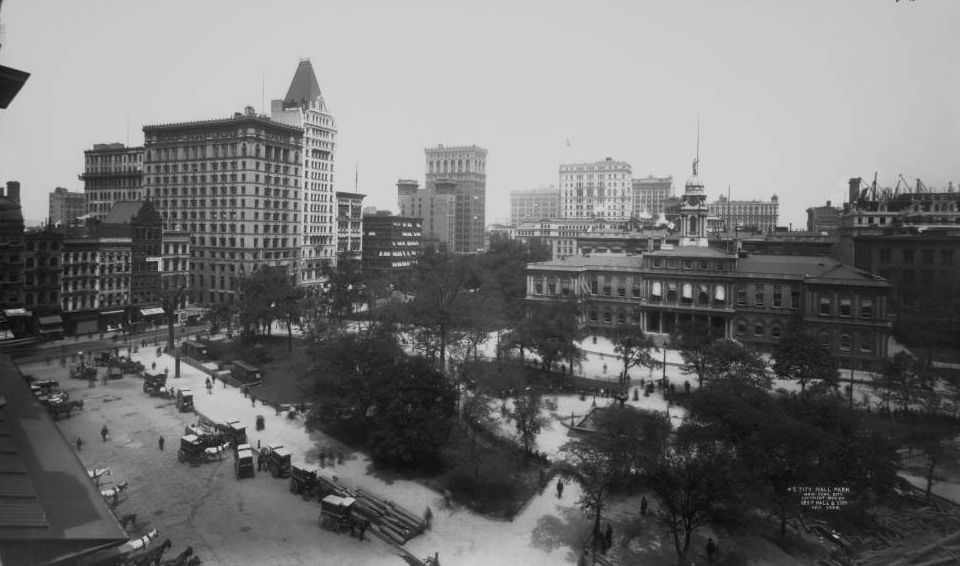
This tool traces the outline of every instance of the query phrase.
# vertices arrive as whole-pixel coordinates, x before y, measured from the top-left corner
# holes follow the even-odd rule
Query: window
[[[667,298],[668,303],[677,303],[677,287],[675,283],[669,283],[668,285]]]
[[[543,293],[543,283],[542,279],[538,278],[534,280],[534,294],[537,295],[542,295]]]
[[[548,280],[547,287],[547,293],[550,295],[556,295],[557,293],[557,289],[556,280],[551,278],[552,279]]]
[[[745,321],[739,320],[736,324],[736,331],[738,335],[742,335],[746,334],[747,330],[747,324]]]
[[[590,283],[590,287],[591,293],[595,295],[598,294],[598,280],[596,279],[592,279]]]
[[[849,298],[840,298],[839,311],[840,316],[847,317],[851,316],[852,308],[852,300]]]
[[[873,345],[871,340],[869,336],[861,336],[861,338],[859,341],[859,348],[861,352],[869,353],[873,351]]]
[[[891,250],[888,248],[883,248],[879,250],[879,261],[882,263],[889,263],[891,256]]]
[[[610,311],[604,311],[603,316],[603,322],[607,324],[609,324],[610,323],[612,319]]]
[[[693,301],[693,291],[691,283],[684,283],[681,288],[682,294],[682,304],[691,304]]]
[[[640,284],[638,281],[634,281],[634,284],[632,290],[632,294],[633,298],[640,298],[641,296],[641,289]]]
[[[772,326],[771,331],[771,336],[776,339],[780,339],[782,331],[781,326],[777,323],[776,323]]]
[[[704,305],[709,304],[710,299],[709,294],[708,287],[705,285],[700,285],[699,287],[698,300],[697,300],[699,304]]]
[[[845,351],[849,351],[851,348],[851,339],[850,335],[846,334],[841,334],[839,341],[839,349]]]
[[[590,310],[589,313],[589,319],[594,322],[598,320],[598,314],[596,310]]]
[[[800,309],[800,291],[793,291],[791,294],[791,309]]]
[[[934,260],[934,250],[930,249],[922,249],[921,254],[922,264],[932,264]]]
[[[654,300],[659,300],[662,295],[662,282],[653,282],[651,286],[651,295]]]
[[[753,332],[754,336],[759,337],[764,335],[764,331],[765,331],[764,327],[762,323],[756,323],[754,326],[754,330]]]
[[[873,299],[862,299],[860,307],[860,314],[861,318],[868,319],[873,317]]]
[[[763,285],[757,285],[756,289],[755,298],[755,306],[764,306],[764,289]]]
[[[910,249],[903,249],[902,252],[902,263],[907,264],[913,264],[914,260],[914,250]]]
[[[745,289],[741,288],[737,290],[737,304],[742,306],[746,305],[747,299],[747,293]]]
[[[725,301],[725,287],[721,285],[717,285],[714,292],[714,297],[715,301],[721,303]]]
[[[782,289],[780,285],[774,285],[773,290],[773,307],[782,307]]]
[[[944,249],[940,251],[941,259],[941,264],[946,265],[952,265],[952,261],[954,252],[954,250],[950,249]]]
[[[825,332],[821,332],[819,336],[819,342],[821,346],[828,347],[828,349],[831,344],[831,339],[829,333]]]
[[[823,316],[830,315],[831,313],[831,302],[830,298],[824,297],[820,299],[820,303],[819,314]]]

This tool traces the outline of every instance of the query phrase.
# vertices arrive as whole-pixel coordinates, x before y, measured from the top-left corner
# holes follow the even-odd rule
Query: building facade
[[[313,286],[323,282],[323,264],[335,265],[339,248],[337,240],[338,208],[334,187],[334,165],[337,131],[334,119],[327,107],[310,60],[302,59],[299,63],[285,97],[281,100],[273,100],[271,104],[271,116],[273,120],[298,128],[302,131],[302,149],[299,164],[301,189],[299,193],[300,217],[297,283],[301,285]]]
[[[421,218],[422,244],[442,251],[451,251],[455,237],[456,215],[456,183],[446,180],[436,181],[432,189],[419,188],[417,181],[400,179],[397,183],[399,216]]]
[[[357,193],[343,192],[336,192],[337,206],[337,232],[338,260],[361,260],[362,254],[363,220],[363,200],[366,195]]]
[[[20,200],[20,184],[14,180],[6,183],[6,195],[0,187],[0,310],[19,308],[23,306],[24,272],[24,222]]]
[[[376,277],[393,278],[411,272],[422,254],[421,237],[421,218],[396,216],[378,213],[364,216],[363,223],[364,236],[362,265],[364,272]]]
[[[302,222],[303,130],[257,115],[250,109],[226,119],[144,126],[144,192],[162,216],[164,230],[191,233],[191,274],[188,282],[192,303],[209,305],[228,302],[238,297],[240,281],[261,265],[286,268],[292,274],[302,274],[299,264]]]
[[[673,177],[655,177],[651,175],[645,178],[632,178],[633,208],[631,213],[634,218],[655,218],[665,212],[665,201],[673,195]]]
[[[737,230],[746,230],[764,233],[774,231],[778,222],[778,197],[774,194],[769,201],[751,200],[729,200],[722,195],[718,200],[708,204],[709,215],[720,220],[718,226],[720,230],[730,232]]]
[[[38,328],[42,335],[63,335],[63,330],[60,315],[61,308],[60,303],[61,285],[63,270],[63,234],[51,230],[48,225],[48,229],[26,232],[24,236],[24,307],[32,312],[38,323]]]
[[[807,224],[806,229],[810,232],[823,232],[834,233],[839,229],[842,207],[833,207],[828,199],[825,206],[811,207],[806,209],[807,217]]]
[[[559,168],[560,211],[562,218],[601,218],[613,220],[629,218],[633,211],[632,170],[628,163],[614,160],[609,157],[602,161],[591,163],[561,164]]]
[[[446,147],[442,145],[425,149],[426,165],[425,187],[429,191],[434,191],[438,182],[446,181],[454,183],[455,207],[454,234],[452,251],[456,253],[475,253],[484,249],[485,235],[485,210],[487,150],[474,145]]]
[[[560,218],[560,192],[555,186],[542,188],[510,191],[510,224],[515,226],[522,222]]]
[[[84,182],[84,194],[86,201],[86,212],[90,217],[103,220],[116,202],[143,200],[143,147],[127,147],[119,142],[109,144],[95,144],[93,149],[84,151],[84,172],[78,177]]]
[[[58,187],[49,194],[48,217],[48,222],[55,226],[69,226],[77,223],[79,218],[85,215],[86,211],[86,205],[85,194],[81,192],[71,192],[62,187]]]

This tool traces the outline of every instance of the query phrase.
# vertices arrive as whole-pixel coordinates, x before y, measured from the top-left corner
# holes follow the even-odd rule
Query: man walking
[[[713,562],[714,557],[716,554],[718,549],[716,544],[712,538],[708,538],[706,545],[706,550],[708,562]]]
[[[83,442],[82,438],[78,437],[77,437],[76,441],[76,445],[78,452],[82,450],[82,446]]]
[[[562,498],[564,486],[562,478],[558,478],[558,479],[556,487],[557,493],[557,498],[560,499]]]
[[[104,442],[106,442],[109,432],[106,424],[104,424],[101,430],[101,435],[103,443]]]
[[[164,451],[165,440],[163,436],[160,436],[158,440],[158,446],[160,451]]]

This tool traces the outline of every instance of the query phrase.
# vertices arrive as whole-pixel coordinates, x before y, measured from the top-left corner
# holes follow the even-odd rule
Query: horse
[[[106,499],[111,499],[111,504],[115,506],[119,503],[119,495],[125,491],[128,486],[126,481],[122,480],[112,487],[101,490],[101,495]]]
[[[110,468],[96,468],[94,469],[88,469],[87,472],[89,476],[96,484],[99,488],[101,477],[104,476],[110,476],[112,473]]]
[[[184,550],[172,560],[168,560],[163,562],[163,566],[185,566],[188,560],[193,554],[193,548],[189,546]]]
[[[171,539],[165,539],[163,543],[157,547],[150,550],[140,556],[135,558],[133,562],[134,566],[158,566],[163,555],[172,545]]]

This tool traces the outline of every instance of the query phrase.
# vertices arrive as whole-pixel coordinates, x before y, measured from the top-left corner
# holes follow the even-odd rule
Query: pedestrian
[[[77,436],[76,443],[76,444],[78,452],[82,450],[82,446],[83,442],[82,438],[78,437]]]
[[[603,373],[606,374],[607,372],[607,365],[605,362],[603,365]]]
[[[152,370],[156,371],[156,361],[153,361],[151,365]]]
[[[256,401],[255,397],[251,394],[251,406],[254,407],[255,407],[256,403]]]
[[[641,513],[642,516],[645,516],[646,513],[648,508],[648,502],[646,496],[644,495],[641,499],[640,505]]]
[[[608,522],[606,528],[604,539],[604,548],[605,548],[604,552],[612,547],[613,535],[613,529],[611,523]]]
[[[558,478],[557,485],[556,483],[557,497],[558,499],[562,498],[564,486],[562,478]]]
[[[104,441],[105,443],[109,434],[109,433],[107,425],[104,424],[101,430],[101,435],[103,443]]]
[[[433,514],[431,508],[427,506],[424,513],[424,521],[426,525],[426,529],[431,529],[432,523]]]
[[[208,395],[212,393],[212,389],[213,385],[211,380],[208,376],[208,378],[206,378],[205,385],[208,392]]]
[[[163,436],[160,436],[158,440],[158,446],[160,451],[164,451],[165,440]]]
[[[718,548],[715,542],[712,538],[708,538],[706,545],[706,550],[708,562],[713,562],[713,557],[718,553]]]
[[[258,452],[257,457],[257,469],[258,471],[262,471],[263,467],[263,461],[262,452]]]

